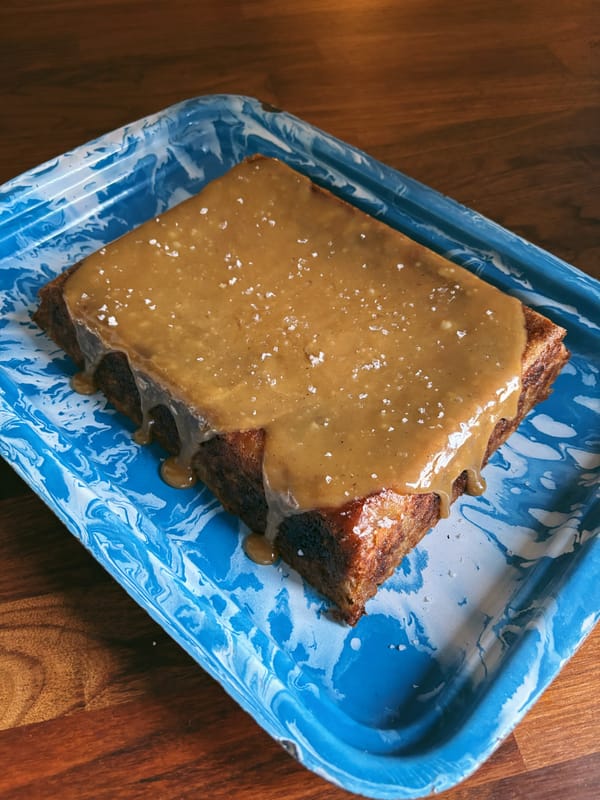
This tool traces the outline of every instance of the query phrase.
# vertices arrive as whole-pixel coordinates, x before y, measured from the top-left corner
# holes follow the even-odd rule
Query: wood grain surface
[[[600,107],[599,4],[590,0],[315,0],[154,0],[4,0],[0,5],[0,182],[107,131],[191,96],[227,92],[253,95],[289,111],[468,205],[600,279],[599,171]],[[279,747],[118,587],[4,462],[0,462],[0,798],[14,800],[112,800],[206,798],[340,800],[351,796],[304,769]],[[597,629],[496,754],[464,783],[441,796],[448,800],[596,798],[600,795],[600,633]]]

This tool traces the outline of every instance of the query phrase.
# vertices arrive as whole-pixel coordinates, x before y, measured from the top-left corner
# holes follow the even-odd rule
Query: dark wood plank
[[[514,800],[533,797],[537,800],[555,800],[558,790],[566,789],[565,796],[579,800],[597,800],[600,784],[600,768],[597,756],[587,756],[537,770],[528,771],[522,774],[496,780],[488,784],[478,785],[475,794],[468,783],[451,792],[439,795],[444,800],[468,800],[475,797],[479,800]]]

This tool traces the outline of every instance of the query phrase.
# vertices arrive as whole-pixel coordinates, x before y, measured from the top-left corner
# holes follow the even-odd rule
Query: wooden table
[[[93,137],[187,97],[224,92],[251,94],[292,112],[483,213],[600,278],[598,155],[600,101],[597,4],[592,0],[465,0],[451,3],[440,0],[214,0],[53,0],[6,0],[0,6],[0,183]],[[0,463],[0,798],[77,798],[239,798],[338,799],[350,796],[300,767],[274,742],[124,594],[33,494]],[[462,785],[444,795],[448,800],[494,798],[595,798],[600,795],[600,629],[590,637],[551,688],[486,765]]]

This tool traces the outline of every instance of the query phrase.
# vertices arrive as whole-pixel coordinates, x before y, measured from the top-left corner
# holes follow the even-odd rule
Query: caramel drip
[[[70,381],[71,388],[76,392],[83,395],[91,395],[97,392],[97,388],[94,379],[93,374],[87,371],[83,371],[73,375]]]
[[[435,492],[440,496],[442,514],[447,513],[455,477],[467,470],[467,490],[477,494],[484,489],[480,471],[490,434],[499,419],[515,417],[520,390],[521,358],[526,339],[521,304],[468,272],[312,185],[307,179],[274,160],[259,158],[242,164],[192,198],[88,258],[66,283],[65,301],[84,338],[93,337],[90,359],[97,357],[94,348],[127,352],[142,402],[143,430],[155,405],[165,404],[174,415],[182,445],[177,464],[187,468],[199,443],[216,432],[263,428],[266,432],[263,470],[269,511],[268,536],[271,540],[283,516],[306,509],[336,507],[387,488],[403,494]]]
[[[134,380],[140,401],[141,423],[138,429],[133,433],[132,438],[140,445],[148,444],[151,440],[154,421],[152,414],[153,410],[160,406],[166,407],[173,419],[177,429],[180,445],[178,454],[166,459],[161,465],[160,472],[165,482],[175,488],[188,488],[197,481],[192,468],[192,459],[201,443],[215,434],[208,426],[206,420],[169,392],[136,366],[135,360],[126,353],[131,374]],[[84,370],[72,377],[71,384],[74,390],[85,394],[92,393],[86,390],[91,386],[96,391],[94,376],[95,371],[102,358],[115,349],[105,345],[100,336],[79,322],[74,323],[77,340],[85,362]]]
[[[161,465],[160,472],[162,478],[168,485],[174,488],[188,488],[194,485],[196,480],[191,464],[190,460],[181,459],[176,456],[171,456],[164,460]]]
[[[273,564],[277,559],[277,552],[269,538],[261,534],[255,533],[250,533],[245,538],[243,544],[244,550],[251,560],[258,564],[265,565]]]
[[[275,490],[271,487],[268,475],[263,469],[263,485],[267,506],[267,514],[266,527],[264,533],[266,539],[273,545],[277,536],[280,524],[288,517],[296,513],[300,513],[305,509],[300,508],[290,491],[281,491]]]
[[[148,415],[142,422],[141,426],[134,432],[132,437],[137,444],[142,445],[148,445],[152,440],[152,430],[154,422]]]
[[[475,496],[480,496],[485,492],[486,486],[486,482],[479,470],[469,469],[467,472],[467,485],[466,490],[468,494]]]

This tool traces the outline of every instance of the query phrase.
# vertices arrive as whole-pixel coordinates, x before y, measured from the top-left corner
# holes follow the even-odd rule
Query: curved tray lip
[[[600,592],[597,579],[600,566],[600,539],[588,539],[584,558],[581,551],[565,573],[554,601],[563,604],[562,613],[585,623],[572,626],[573,638],[563,643],[560,662],[544,654],[538,669],[543,677],[524,703],[518,694],[508,696],[501,674],[494,680],[483,699],[454,737],[420,755],[380,755],[364,752],[343,741],[312,715],[310,708],[298,707],[296,695],[282,684],[280,703],[291,703],[297,716],[294,729],[286,728],[274,714],[259,703],[202,643],[191,642],[160,608],[150,603],[142,590],[99,549],[88,548],[136,601],[178,641],[268,733],[285,745],[305,766],[348,790],[380,798],[410,798],[449,788],[469,776],[511,731],[600,619]],[[332,143],[355,155],[364,170],[376,170],[392,182],[401,179],[409,188],[413,204],[427,206],[427,210],[475,242],[483,242],[508,257],[514,256],[527,263],[527,275],[535,286],[550,287],[578,307],[590,308],[590,320],[600,301],[600,283],[557,258],[433,190],[384,165],[351,146],[285,112],[263,107],[257,100],[239,95],[206,95],[184,101],[104,135],[22,174],[0,188],[0,196],[8,198],[27,182],[37,192],[50,187],[43,175],[68,158],[96,150],[99,159],[106,156],[106,145],[123,141],[128,131],[134,131],[167,115],[176,116],[192,115],[199,110],[218,115],[225,111],[239,119],[243,105],[251,108],[251,120],[271,130],[267,120],[283,119],[322,141]],[[0,394],[0,451],[72,531],[72,520],[38,477],[31,452],[11,446],[10,426],[22,418],[11,404],[8,394]],[[512,683],[518,672],[516,653],[528,648],[539,649],[539,632],[533,625],[512,655]],[[33,428],[30,432],[37,454],[50,461],[60,458]],[[598,508],[588,509],[588,519],[598,524]],[[2,230],[19,223],[0,219],[0,246]],[[577,604],[564,600],[576,596]],[[115,516],[115,525],[124,524]]]

